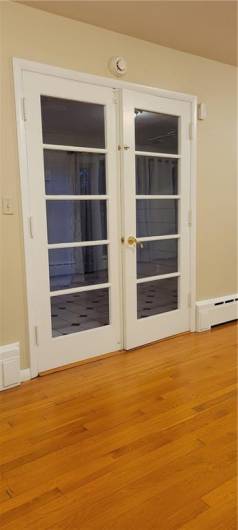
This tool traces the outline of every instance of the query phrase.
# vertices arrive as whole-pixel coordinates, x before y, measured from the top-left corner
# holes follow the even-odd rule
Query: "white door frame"
[[[19,159],[22,202],[23,228],[24,238],[27,294],[28,314],[28,324],[30,359],[30,365],[31,377],[36,377],[38,374],[37,354],[35,346],[36,341],[35,330],[35,325],[32,308],[32,294],[31,289],[32,281],[32,277],[30,257],[30,240],[31,236],[30,232],[29,219],[30,213],[29,208],[28,185],[27,154],[26,140],[24,123],[27,111],[25,104],[23,85],[23,72],[27,71],[86,83],[96,85],[110,87],[120,92],[120,89],[129,89],[153,95],[176,100],[189,102],[191,107],[190,136],[191,140],[190,185],[191,226],[190,235],[190,296],[191,300],[190,323],[190,332],[195,330],[196,279],[196,173],[197,129],[197,100],[196,96],[136,84],[118,80],[79,72],[17,58],[13,58],[13,68],[15,92],[16,115]]]

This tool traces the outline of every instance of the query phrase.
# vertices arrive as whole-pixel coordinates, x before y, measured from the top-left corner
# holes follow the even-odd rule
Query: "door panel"
[[[189,135],[190,105],[186,102],[151,96],[124,89],[123,94],[123,142],[126,147],[123,152],[124,226],[123,242],[124,270],[125,345],[128,349],[189,329],[189,311],[188,304],[189,282],[189,231],[188,222],[190,187],[190,156]]]
[[[35,347],[38,357],[40,371],[71,363],[87,357],[121,349],[120,304],[120,251],[119,201],[119,182],[116,159],[116,126],[115,107],[112,89],[96,87],[82,83],[24,72],[24,92],[26,96],[29,117],[26,123],[26,135],[27,139],[29,192],[34,234],[31,247],[31,263],[33,283],[34,313],[38,343]]]
[[[121,104],[116,105],[112,89],[24,71],[23,77],[24,93],[27,102],[26,141],[28,168],[28,182],[31,228],[31,237],[28,268],[31,287],[31,319],[34,323],[36,341],[33,347],[38,360],[39,372],[123,348],[128,349],[188,330],[190,313],[188,302],[190,278],[190,254],[188,216],[190,205],[190,147],[189,138],[190,106],[187,102],[154,96],[130,90],[121,90]],[[121,149],[121,176],[118,169],[117,122],[116,110],[119,106],[122,119],[121,135],[125,149]],[[121,280],[123,263],[123,285]]]

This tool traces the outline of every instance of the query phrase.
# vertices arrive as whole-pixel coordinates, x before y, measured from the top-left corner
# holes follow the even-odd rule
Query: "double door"
[[[29,236],[27,262],[29,320],[34,326],[32,345],[40,372],[90,357],[122,349],[128,349],[188,330],[190,326],[190,311],[188,301],[190,277],[190,258],[188,217],[190,204],[190,145],[188,133],[190,117],[190,103],[150,95],[132,90],[118,90],[24,71],[23,84],[27,115],[25,127],[27,158]]]

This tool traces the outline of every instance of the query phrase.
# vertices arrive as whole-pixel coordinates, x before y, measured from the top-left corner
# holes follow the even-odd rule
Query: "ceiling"
[[[84,22],[168,47],[230,64],[237,64],[237,1],[224,0],[202,1],[193,0],[185,1],[175,0],[159,1],[128,1],[124,0],[118,1],[95,1],[91,0],[85,1],[56,1],[40,0],[19,2],[29,6],[76,20]]]

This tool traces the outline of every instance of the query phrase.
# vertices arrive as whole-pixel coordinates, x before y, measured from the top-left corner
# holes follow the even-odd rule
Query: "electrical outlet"
[[[13,210],[13,202],[12,198],[6,197],[5,196],[2,200],[2,210],[4,215],[13,215],[14,211]]]

